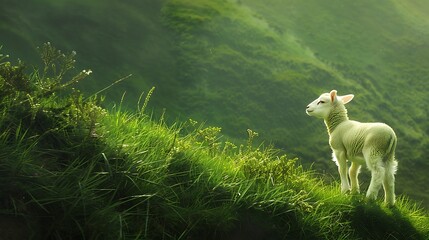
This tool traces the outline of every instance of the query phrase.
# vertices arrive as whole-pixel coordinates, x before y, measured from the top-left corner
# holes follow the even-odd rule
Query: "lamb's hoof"
[[[350,195],[354,196],[357,195],[361,195],[360,192],[361,191],[351,190],[350,193]]]
[[[387,208],[393,209],[396,208],[395,203],[395,202],[392,203],[386,202],[383,203],[385,204]]]
[[[346,190],[341,190],[341,193],[345,195],[349,195],[351,192],[351,190],[349,189],[344,189]]]

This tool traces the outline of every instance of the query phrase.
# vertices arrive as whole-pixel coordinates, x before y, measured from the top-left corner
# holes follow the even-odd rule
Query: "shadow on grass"
[[[218,239],[233,240],[253,240],[268,239],[272,240],[291,239],[310,239],[315,240],[320,238],[317,234],[320,229],[313,229],[309,226],[305,226],[294,212],[285,213],[278,217],[274,217],[269,213],[256,209],[243,208],[239,210],[236,224],[232,230],[220,238]]]
[[[410,240],[414,239],[418,240],[427,238],[418,232],[409,220],[403,215],[401,213],[397,207],[386,208],[381,206],[375,202],[355,202],[355,207],[353,212],[351,212],[351,224],[355,230],[355,234],[360,238],[365,239],[406,239]]]

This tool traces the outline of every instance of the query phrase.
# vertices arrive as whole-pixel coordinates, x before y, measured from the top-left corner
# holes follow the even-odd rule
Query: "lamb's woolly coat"
[[[329,143],[333,152],[333,160],[337,163],[341,180],[341,188],[342,192],[346,192],[350,190],[355,193],[359,191],[358,175],[361,165],[366,164],[372,175],[371,182],[367,192],[367,198],[376,199],[382,183],[385,193],[385,201],[390,205],[395,204],[394,183],[394,175],[396,171],[397,163],[395,159],[395,151],[397,140],[395,133],[389,126],[383,123],[365,123],[349,120],[346,109],[344,105],[352,100],[353,95],[337,96],[337,91],[333,90],[329,93],[323,94],[317,99],[308,105],[306,111],[308,115],[323,118],[327,127],[329,135]],[[352,162],[349,170],[351,187],[347,175],[347,160]]]

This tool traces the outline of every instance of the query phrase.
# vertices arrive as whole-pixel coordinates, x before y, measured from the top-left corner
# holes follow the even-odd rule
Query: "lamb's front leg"
[[[344,152],[340,151],[334,151],[333,155],[333,159],[337,164],[340,177],[341,181],[341,192],[344,193],[350,191],[350,186],[348,178],[348,170],[346,157]]]
[[[351,185],[351,190],[352,194],[357,194],[360,192],[359,187],[359,183],[358,178],[359,172],[361,165],[355,162],[352,162],[349,171],[349,173]]]

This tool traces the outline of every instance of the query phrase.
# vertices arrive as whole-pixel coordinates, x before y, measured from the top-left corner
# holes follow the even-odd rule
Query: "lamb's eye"
[[[317,105],[325,103],[325,101],[319,101],[317,104]]]

